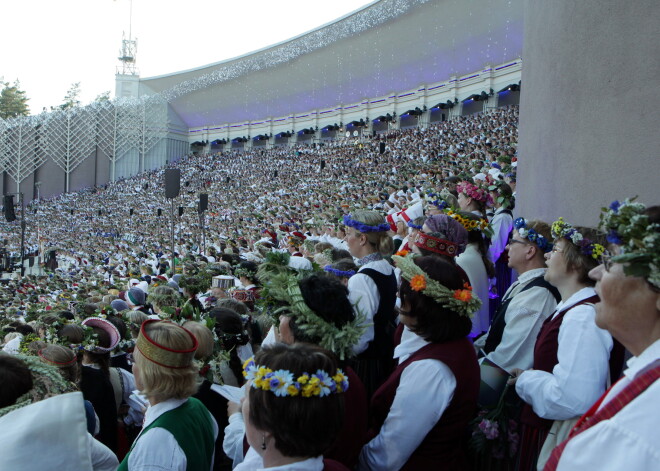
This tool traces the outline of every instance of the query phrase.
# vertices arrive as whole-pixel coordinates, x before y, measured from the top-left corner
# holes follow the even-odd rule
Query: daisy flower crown
[[[542,235],[537,232],[532,228],[527,228],[527,222],[524,218],[520,217],[514,221],[514,227],[522,238],[526,239],[535,244],[545,253],[552,251],[553,244],[549,241]]]
[[[348,390],[349,384],[348,379],[341,369],[336,369],[336,374],[332,375],[325,371],[319,370],[311,374],[305,372],[296,377],[293,373],[287,370],[273,370],[269,368],[255,363],[254,359],[250,358],[243,364],[243,374],[246,380],[250,380],[253,388],[272,392],[278,397],[323,397],[343,393]]]
[[[352,219],[350,215],[344,215],[343,220],[344,225],[351,227],[362,233],[375,232],[385,232],[390,230],[390,225],[385,222],[381,224],[373,226],[362,223],[353,219]]]
[[[410,283],[411,289],[429,297],[442,306],[455,312],[462,316],[471,318],[476,311],[481,307],[481,301],[476,297],[472,295],[472,287],[466,283],[463,289],[452,290],[446,287],[437,281],[431,278],[415,263],[412,256],[402,257],[396,255],[392,257],[395,262],[397,267],[401,270],[401,276]]]
[[[607,208],[602,208],[600,219],[600,228],[607,232],[607,238],[608,242],[618,245],[620,249],[620,254],[612,257],[611,261],[623,264],[624,273],[629,276],[639,276],[644,278],[656,288],[660,288],[660,223],[650,223],[648,216],[643,213],[647,209],[644,204],[634,202],[635,198],[623,200],[623,202],[615,201]]]
[[[570,224],[564,221],[563,217],[561,217],[551,225],[551,230],[552,236],[556,239],[563,237],[578,247],[581,253],[586,256],[597,260],[602,256],[605,251],[605,247],[586,238]]]

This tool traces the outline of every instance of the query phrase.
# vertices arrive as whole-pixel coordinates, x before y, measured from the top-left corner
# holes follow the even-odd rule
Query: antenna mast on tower
[[[120,65],[117,69],[117,74],[126,75],[138,75],[139,73],[136,67],[137,40],[132,38],[132,0],[129,0],[130,5],[129,16],[129,32],[128,39],[126,39],[125,32],[123,32],[122,39],[122,46],[119,57]]]

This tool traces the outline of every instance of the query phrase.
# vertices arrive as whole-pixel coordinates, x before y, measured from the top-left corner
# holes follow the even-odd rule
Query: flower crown
[[[477,220],[466,218],[462,216],[458,213],[450,209],[448,209],[443,212],[457,221],[468,231],[479,231],[488,237],[492,237],[493,234],[492,229],[487,219],[483,218],[480,218]]]
[[[243,277],[250,279],[254,278],[255,274],[256,276],[256,271],[251,270],[239,266],[234,269],[234,276],[238,278]]]
[[[502,180],[495,180],[488,186],[488,190],[492,192],[496,192],[498,195],[496,201],[506,208],[511,207],[511,202],[514,198],[513,196],[507,197],[500,193],[501,189],[508,184]]]
[[[463,181],[457,185],[457,189],[458,193],[463,193],[474,200],[479,201],[487,205],[493,204],[492,198],[489,193],[488,190],[480,187],[467,181]]]
[[[385,222],[381,224],[373,226],[362,223],[353,219],[352,219],[350,215],[344,215],[343,220],[344,225],[351,227],[357,230],[362,233],[375,232],[385,232],[390,230],[390,225]]]
[[[564,221],[563,217],[561,217],[551,225],[551,231],[553,238],[557,239],[563,237],[578,247],[581,253],[586,256],[597,260],[602,256],[605,251],[605,247],[586,238],[570,224]]]
[[[440,305],[455,312],[460,315],[471,318],[474,313],[481,307],[481,303],[480,299],[472,295],[472,287],[466,283],[463,289],[452,290],[446,287],[437,281],[431,278],[416,264],[412,256],[402,257],[394,255],[393,258],[397,266],[401,271],[401,276],[410,283],[412,289],[431,298]]]
[[[430,193],[428,198],[436,198],[431,201],[430,202],[431,205],[436,206],[439,210],[443,210],[449,207],[450,206],[443,198],[441,192],[440,194]]]
[[[272,392],[278,397],[295,396],[308,397],[322,397],[345,392],[349,386],[348,379],[341,369],[337,369],[336,374],[332,375],[322,370],[318,370],[312,374],[304,373],[294,380],[294,374],[286,370],[280,370],[274,371],[267,367],[255,364],[254,359],[250,358],[243,365],[243,375],[247,380],[251,380],[253,388]]]
[[[326,265],[323,269],[327,272],[335,275],[339,277],[346,277],[350,278],[357,273],[353,270],[344,271],[333,268],[331,265]]]
[[[526,239],[535,244],[545,253],[552,251],[553,244],[550,242],[542,235],[537,232],[532,228],[527,228],[527,222],[524,218],[520,217],[514,221],[514,227],[522,238]]]
[[[414,222],[412,220],[407,222],[407,226],[413,229],[421,230],[423,226],[422,225],[414,224]]]
[[[644,204],[634,202],[635,198],[623,200],[623,202],[615,201],[607,208],[602,208],[600,219],[600,228],[607,231],[607,241],[620,246],[620,254],[611,258],[613,262],[624,264],[623,268],[626,275],[633,276],[641,276],[654,286],[660,288],[660,223],[650,223],[647,215],[643,214],[646,209]]]

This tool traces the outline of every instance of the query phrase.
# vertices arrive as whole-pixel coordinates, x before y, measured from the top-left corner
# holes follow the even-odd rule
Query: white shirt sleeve
[[[513,219],[508,213],[498,213],[492,219],[491,224],[493,235],[491,239],[491,243],[488,249],[489,258],[494,264],[503,252],[508,242],[508,236],[510,231],[511,231]]]
[[[173,435],[165,429],[160,427],[154,427],[139,436],[132,451],[129,456],[128,464],[131,471],[186,471],[187,465],[187,461],[186,456]]]
[[[123,387],[122,395],[123,401],[128,404],[129,398],[133,391],[137,389],[135,382],[134,375],[122,368],[117,368],[122,377]]]
[[[536,339],[544,321],[554,310],[557,303],[553,295],[548,289],[541,287],[534,287],[519,293],[512,298],[505,314],[505,328],[503,332],[501,341],[494,351],[485,356],[505,370],[510,371],[514,368],[527,369],[531,368],[533,363],[533,352]]]
[[[118,459],[115,455],[107,446],[95,439],[88,433],[88,440],[93,471],[115,471],[119,465]]]
[[[354,308],[356,315],[360,314],[364,316],[366,327],[365,331],[356,345],[353,350],[356,355],[361,353],[367,349],[368,345],[374,338],[373,318],[378,308],[380,301],[380,295],[374,282],[368,275],[358,273],[349,279],[348,285],[349,295],[349,299]]]
[[[577,417],[585,413],[589,408],[605,391],[609,374],[609,356],[613,343],[611,335],[595,325],[595,308],[589,305],[578,305],[566,313],[560,328],[558,338],[558,363],[551,373],[538,370],[529,370],[522,373],[516,383],[516,390],[522,399],[533,407],[534,412],[542,418],[553,420],[564,420]]]
[[[660,398],[660,381],[657,381],[610,419],[602,421],[571,439],[562,454],[556,470],[563,471],[582,471],[586,469],[596,469],[600,471],[637,470],[660,470],[660,449],[657,437],[657,425],[660,420],[660,410],[657,405]],[[612,392],[622,383],[631,384],[627,377],[620,381],[608,394],[608,398],[617,396]],[[618,390],[617,394],[624,388],[623,384]]]
[[[403,372],[389,413],[378,435],[363,447],[359,459],[358,471],[400,469],[410,457],[440,418],[452,399],[456,386],[456,380],[448,366],[438,360],[426,359],[411,363]]]
[[[233,460],[233,467],[235,467],[244,460],[243,451],[243,438],[245,434],[245,426],[242,414],[240,412],[229,415],[228,424],[225,428],[223,443],[223,450],[227,456]]]

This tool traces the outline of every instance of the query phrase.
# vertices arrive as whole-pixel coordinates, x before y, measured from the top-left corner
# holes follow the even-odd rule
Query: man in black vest
[[[491,361],[505,370],[510,371],[514,368],[528,369],[532,367],[534,346],[539,331],[546,317],[553,312],[560,298],[557,290],[544,280],[545,266],[544,254],[551,250],[550,226],[542,221],[526,221],[519,217],[514,223],[514,229],[507,247],[509,251],[509,259],[508,266],[517,272],[518,280],[508,288],[504,296],[502,302],[494,316],[489,332],[475,341],[475,346]]]

